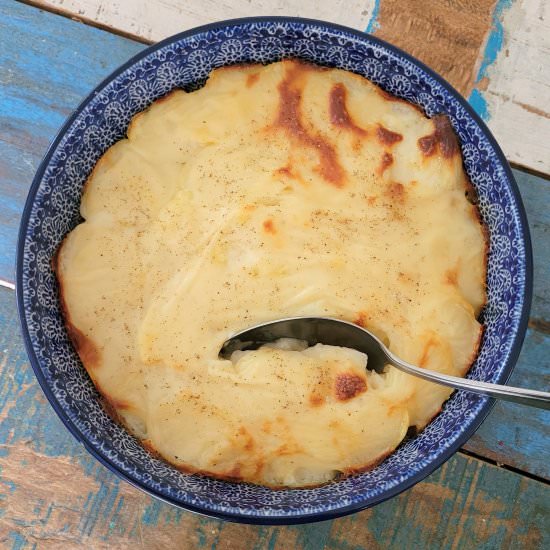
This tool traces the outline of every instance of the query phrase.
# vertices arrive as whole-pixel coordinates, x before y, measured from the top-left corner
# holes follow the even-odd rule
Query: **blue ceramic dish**
[[[291,18],[252,18],[218,23],[176,35],[140,53],[99,85],[68,120],[46,154],[31,187],[22,218],[17,257],[17,299],[25,343],[34,371],[47,397],[66,426],[100,462],[128,482],[157,497],[182,508],[233,521],[267,524],[287,524],[323,520],[355,512],[382,502],[417,483],[448,459],[474,432],[491,408],[490,399],[456,391],[440,413],[419,436],[405,442],[375,470],[315,489],[274,491],[263,487],[225,482],[181,473],[152,456],[107,415],[65,332],[50,260],[64,236],[79,223],[79,203],[82,186],[97,160],[108,147],[124,136],[130,118],[176,86],[189,90],[201,85],[213,68],[234,63],[259,62],[265,63],[293,56],[362,74],[393,94],[420,105],[429,116],[446,112],[461,140],[465,167],[479,195],[479,209],[491,235],[488,265],[488,303],[483,316],[486,329],[479,355],[470,372],[472,379],[503,383],[507,380],[519,353],[526,328],[532,283],[532,261],[528,228],[519,193],[506,160],[487,128],[458,93],[421,63],[392,46],[366,34],[332,24]]]

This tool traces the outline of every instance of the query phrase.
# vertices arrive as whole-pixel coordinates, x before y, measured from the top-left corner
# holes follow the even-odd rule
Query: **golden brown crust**
[[[451,269],[447,270],[445,274],[445,282],[450,285],[457,287],[458,287],[458,265]]]
[[[345,183],[345,172],[339,161],[334,145],[322,136],[313,132],[302,123],[301,106],[301,100],[305,82],[304,77],[307,72],[313,70],[311,65],[295,62],[287,66],[285,77],[278,87],[280,99],[278,113],[274,127],[285,131],[289,137],[303,145],[317,152],[319,159],[318,171],[324,180],[336,187],[342,187]]]
[[[394,160],[393,155],[386,151],[385,151],[382,156],[379,168],[378,169],[378,175],[382,175],[388,167],[392,165]]]
[[[404,202],[406,196],[406,192],[405,188],[401,183],[397,182],[392,182],[387,185],[385,192],[385,195],[389,197],[392,201],[397,202]]]
[[[259,73],[252,73],[248,75],[247,74],[246,85],[249,89],[250,88],[255,85],[259,78]]]
[[[424,345],[421,357],[418,364],[419,367],[423,368],[426,366],[429,356],[430,349],[436,345],[437,343],[435,339],[431,337],[426,341]]]
[[[367,383],[365,378],[353,373],[348,372],[344,373],[339,373],[336,377],[334,389],[336,399],[340,401],[347,401],[366,391],[367,389]]]
[[[358,126],[353,120],[347,109],[346,102],[347,90],[343,83],[338,83],[333,86],[330,92],[329,99],[329,114],[331,122],[334,125],[350,131],[360,136],[364,136],[367,134],[366,130]]]
[[[383,462],[386,458],[393,454],[394,450],[392,450],[381,455],[381,456],[365,465],[350,467],[345,469],[339,479],[343,479],[352,475],[355,475],[366,472],[373,469]]]
[[[418,146],[425,157],[430,157],[437,153],[441,154],[445,158],[450,159],[459,154],[460,150],[458,140],[448,116],[441,114],[431,118],[435,128],[432,134],[419,138],[418,142]]]
[[[301,120],[300,105],[303,88],[302,74],[307,71],[326,69],[304,63],[294,62],[287,67],[286,77],[279,87],[280,103],[278,116],[275,126],[287,132],[289,136],[307,146],[316,149],[319,155],[319,171],[325,180],[337,187],[344,186],[345,172],[339,161],[335,148],[330,142],[304,125]],[[62,279],[59,268],[59,255],[64,243],[62,243],[51,261],[59,283],[61,309],[70,339],[88,372],[100,363],[100,352],[92,341],[72,323],[65,302]],[[355,124],[346,107],[346,88],[337,84],[332,88],[329,100],[329,111],[331,122],[360,136],[367,135],[366,131]],[[446,116],[434,117],[435,131],[430,137],[434,143],[426,141],[426,147],[433,153],[430,148],[437,148],[445,158],[450,158],[460,151],[455,134]],[[178,469],[187,473],[202,475],[229,481],[243,481],[242,465],[238,463],[226,472],[218,473],[173,463],[161,456],[150,440],[141,440],[142,445],[150,452]],[[334,388],[336,399],[346,401],[367,390],[366,380],[353,373],[344,373],[337,377]],[[128,429],[118,411],[130,408],[128,403],[110,397],[96,384],[103,398],[105,409],[115,421]],[[403,136],[380,125],[375,132],[379,141],[389,147],[402,140]],[[365,465],[348,468],[342,473],[343,477],[367,471],[375,467],[394,451],[390,451]],[[483,266],[486,270],[488,245],[488,233],[476,205],[472,203],[472,214],[482,227],[486,246]],[[405,190],[402,184],[392,181],[387,192],[395,199],[403,199]],[[309,397],[310,405],[316,407],[325,403],[325,396],[313,392]],[[243,426],[244,449],[251,451],[256,443]],[[393,163],[393,156],[386,151],[382,157],[380,173]],[[481,328],[477,343],[465,372],[469,369],[477,356],[483,333]],[[282,168],[276,172],[289,177],[297,177],[289,161],[289,165]],[[361,310],[354,322],[365,327],[368,315]],[[263,224],[264,231],[274,234],[276,230],[272,220],[268,219]],[[399,101],[418,107],[376,88],[386,100]],[[258,74],[252,73],[247,76],[246,86],[251,87],[257,82]],[[259,457],[255,466],[258,479],[264,465],[263,459]],[[94,168],[85,185],[87,185],[99,165],[109,155],[108,150]],[[279,454],[291,454],[295,451],[282,444]],[[472,185],[466,177],[466,194],[474,195]],[[143,113],[139,113],[132,119],[129,130],[135,122]],[[288,487],[267,485],[274,489],[285,489]],[[272,429],[266,422],[265,429],[266,433]],[[171,92],[160,100],[165,100],[175,92]],[[422,357],[429,353],[429,345]],[[234,66],[227,69],[238,68]]]
[[[273,235],[277,232],[273,221],[270,217],[263,222],[263,229],[265,233],[268,233]]]
[[[362,311],[358,312],[357,316],[353,321],[353,323],[363,328],[367,328],[366,327],[367,320],[369,317],[366,311]]]
[[[403,136],[399,133],[392,131],[379,124],[377,127],[376,132],[377,137],[381,144],[390,147],[403,140]]]
[[[66,241],[64,240],[56,252],[52,260],[54,267],[54,273],[58,281],[59,293],[60,307],[69,339],[73,345],[87,371],[99,367],[101,363],[101,355],[99,350],[92,340],[85,335],[81,330],[72,323],[69,311],[67,307],[64,292],[64,286],[59,267],[60,255],[62,249]]]

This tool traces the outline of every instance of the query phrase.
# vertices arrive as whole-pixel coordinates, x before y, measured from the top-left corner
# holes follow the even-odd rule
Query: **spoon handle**
[[[417,367],[400,359],[387,350],[385,350],[389,362],[400,370],[412,375],[450,387],[504,400],[547,410],[550,410],[550,393],[542,391],[533,390],[489,383],[462,378],[448,375],[434,371]]]

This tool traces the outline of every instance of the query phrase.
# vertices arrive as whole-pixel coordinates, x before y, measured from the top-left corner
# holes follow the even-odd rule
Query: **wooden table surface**
[[[460,90],[489,124],[512,164],[528,214],[535,256],[535,289],[529,331],[510,383],[549,390],[550,342],[550,129],[550,3],[543,0],[338,0],[307,3],[289,0],[236,0],[225,4],[208,0],[39,0],[32,5],[11,0],[0,0],[0,548],[284,548],[443,548],[447,549],[550,548],[550,437],[550,413],[499,402],[473,438],[439,470],[407,492],[374,508],[342,519],[295,527],[250,527],[213,520],[182,511],[148,497],[117,478],[88,455],[62,425],[41,392],[24,351],[17,318],[13,288],[16,232],[25,197],[40,159],[65,118],[100,80],[150,42],[203,23],[232,17],[265,14],[306,16],[329,20],[368,31],[399,45],[437,70]]]

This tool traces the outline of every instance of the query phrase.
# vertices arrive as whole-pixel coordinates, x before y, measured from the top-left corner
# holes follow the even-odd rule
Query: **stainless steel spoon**
[[[310,346],[320,343],[329,345],[353,348],[368,355],[367,368],[381,373],[385,365],[389,363],[407,373],[446,386],[513,402],[550,410],[550,393],[546,392],[494,384],[456,377],[417,367],[398,358],[375,336],[367,330],[349,322],[329,317],[295,317],[277,320],[257,325],[235,334],[223,344],[219,354],[221,358],[229,358],[234,351],[256,349],[262,345],[281,338],[292,338],[307,341]]]

